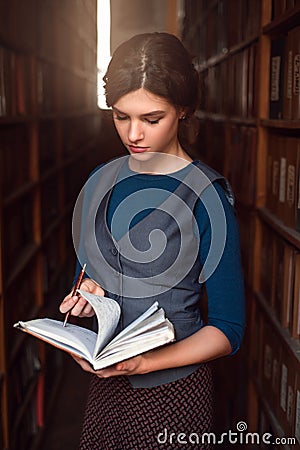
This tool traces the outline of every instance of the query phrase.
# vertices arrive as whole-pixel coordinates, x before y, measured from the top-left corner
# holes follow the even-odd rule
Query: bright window
[[[98,107],[102,109],[108,109],[105,100],[103,84],[103,77],[105,73],[109,62],[111,57],[110,46],[111,22],[110,4],[110,0],[98,0],[97,9],[98,13],[97,22],[98,31],[97,46],[97,54],[98,80],[98,90],[97,94],[98,100]]]

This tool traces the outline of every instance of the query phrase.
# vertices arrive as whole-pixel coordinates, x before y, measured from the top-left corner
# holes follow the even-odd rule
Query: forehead
[[[113,108],[128,114],[134,114],[141,115],[148,114],[152,112],[160,111],[167,112],[175,109],[173,105],[168,102],[165,98],[158,96],[142,88],[124,95],[113,105]]]

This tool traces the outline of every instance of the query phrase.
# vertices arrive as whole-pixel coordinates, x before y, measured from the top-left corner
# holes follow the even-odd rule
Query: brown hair
[[[143,88],[156,95],[163,97],[174,106],[184,108],[188,116],[193,114],[196,108],[198,100],[198,89],[199,85],[198,76],[187,51],[181,42],[176,36],[162,32],[156,32],[136,35],[119,46],[115,51],[104,77],[106,100],[108,106],[113,106],[124,94]]]

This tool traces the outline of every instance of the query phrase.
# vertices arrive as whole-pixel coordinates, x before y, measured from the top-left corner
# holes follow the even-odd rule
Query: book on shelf
[[[293,229],[300,230],[300,224],[299,189],[300,147],[300,140],[296,137],[270,133],[269,138],[267,164],[267,193],[266,204],[267,208],[283,222],[283,224]]]
[[[285,211],[286,197],[286,178],[287,156],[287,147],[285,142],[284,137],[280,136],[279,141],[280,147],[279,152],[279,185],[277,211],[278,217],[283,221]]]
[[[291,333],[293,338],[295,338],[299,339],[300,337],[300,253],[296,253],[295,257],[294,280],[293,306],[292,315],[292,320]]]
[[[286,11],[286,0],[272,0],[272,20],[273,20],[283,15]]]
[[[292,41],[293,45],[293,52],[292,73],[292,120],[300,120],[300,25],[290,31]]]
[[[283,87],[284,65],[284,50],[285,40],[282,36],[281,38],[273,39],[271,42],[270,69],[270,94],[269,117],[272,119],[282,119],[283,97]]]
[[[287,34],[285,41],[284,64],[283,101],[283,119],[290,120],[300,120],[300,25],[290,30]]]
[[[169,343],[175,340],[174,328],[172,324],[165,316],[164,310],[155,302],[140,316],[126,327],[120,333],[116,333],[121,314],[121,309],[118,303],[113,299],[92,294],[78,289],[79,294],[87,300],[93,308],[98,322],[98,332],[69,323],[64,327],[62,321],[47,318],[35,319],[25,322],[19,321],[13,326],[67,352],[78,356],[88,361],[96,371],[155,348]]]
[[[258,47],[257,43],[253,43],[248,49],[248,74],[247,79],[248,77],[247,98],[247,117],[252,118],[257,116],[257,110],[258,96],[256,87],[258,80],[258,66],[257,61]]]
[[[300,154],[300,142],[299,138],[289,136],[285,138],[287,153],[286,151],[287,163],[286,186],[286,198],[285,209],[283,219],[285,225],[291,228],[296,229],[300,229],[300,220],[298,224],[297,218],[298,206],[299,186],[299,182]]]
[[[282,301],[284,294],[284,282],[285,272],[286,268],[284,264],[285,242],[278,234],[274,234],[274,243],[275,247],[274,252],[274,256],[275,260],[273,276],[274,278],[274,293],[272,301],[272,306],[275,313],[279,321],[282,313]]]
[[[235,74],[235,79],[237,83],[235,86],[235,102],[234,115],[241,117],[247,117],[248,104],[248,67],[249,63],[248,56],[248,48],[247,48],[239,52],[234,55],[234,65],[236,73]]]
[[[270,227],[262,223],[261,226],[261,245],[260,268],[260,291],[263,296],[264,300],[271,306],[273,295],[274,297],[274,278],[273,276],[275,260],[274,255],[275,251],[274,240],[274,233]]]
[[[292,321],[292,311],[293,299],[294,291],[293,293],[294,278],[295,248],[284,241],[284,248],[283,263],[284,267],[283,274],[283,284],[282,301],[280,307],[280,321],[282,326],[286,328],[290,328]]]
[[[297,362],[292,356],[289,351],[284,351],[284,347],[281,354],[280,375],[280,380],[279,403],[277,413],[278,420],[283,428],[288,435],[292,436],[294,432],[294,426],[295,416],[296,384]]]
[[[293,59],[293,37],[290,31],[286,36],[284,59],[284,74],[283,97],[283,119],[290,120],[292,119],[292,81]]]
[[[267,181],[266,204],[267,208],[274,214],[277,214],[278,201],[279,187],[279,161],[280,157],[279,150],[279,140],[278,135],[271,133],[268,137],[268,145],[267,168]]]
[[[229,157],[230,161],[230,171],[228,177],[236,196],[237,200],[244,205],[254,205],[256,176],[255,170],[256,166],[256,144],[257,132],[255,128],[235,125],[230,126],[230,153]],[[241,173],[247,174],[247,176],[241,177]]]
[[[252,298],[253,302],[252,301],[251,318],[251,340],[252,344],[251,344],[249,349],[251,356],[251,363],[252,372],[256,377],[261,378],[262,367],[262,355],[263,351],[262,340],[263,326],[265,322],[262,316],[259,304],[255,302],[254,298]]]
[[[279,402],[280,374],[280,367],[282,348],[280,341],[277,334],[265,315],[261,315],[261,319],[262,327],[263,328],[261,346],[262,344],[262,388],[264,392],[264,395],[273,411],[277,411]]]
[[[272,343],[274,338],[272,330],[268,322],[266,320],[263,324],[263,333],[262,342],[263,350],[262,357],[263,355],[262,366],[262,387],[265,393],[266,398],[269,400],[271,397],[271,391],[272,369],[272,353],[273,348]]]
[[[293,311],[293,303],[295,298],[294,291],[295,261],[296,249],[275,232],[268,225],[262,224],[261,235],[260,281],[259,290],[265,301],[272,309],[281,325],[291,331]]]
[[[296,380],[295,399],[295,414],[294,429],[294,433],[293,433],[299,444],[300,442],[300,375],[298,370]]]

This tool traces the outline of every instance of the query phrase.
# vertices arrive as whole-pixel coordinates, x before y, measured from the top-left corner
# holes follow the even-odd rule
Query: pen
[[[76,293],[80,286],[83,278],[86,266],[86,264],[84,264],[84,265],[78,276],[74,287],[72,292],[72,296],[76,295]],[[65,327],[70,314],[71,309],[74,307],[74,305],[73,304],[72,308],[66,313],[63,325],[63,327]]]

